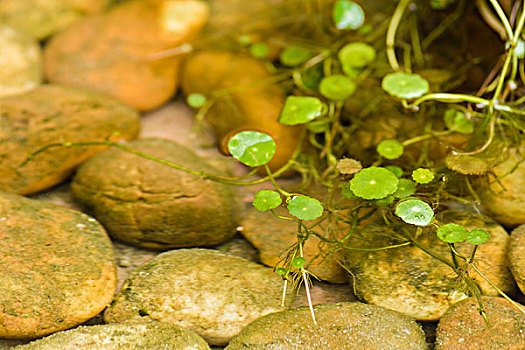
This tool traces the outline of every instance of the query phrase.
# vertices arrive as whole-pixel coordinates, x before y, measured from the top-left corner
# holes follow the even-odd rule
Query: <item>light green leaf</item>
[[[306,196],[294,196],[289,202],[287,207],[290,214],[302,220],[312,220],[316,219],[321,216],[324,210],[320,202],[316,199]]]
[[[323,107],[322,103],[317,97],[299,96],[289,96],[286,100],[282,111],[279,118],[279,122],[285,125],[293,125],[306,123],[321,115]]]
[[[329,99],[336,100],[342,100],[346,99],[353,94],[356,88],[355,83],[351,79],[346,76],[337,74],[322,78],[319,87],[319,92],[325,97]]]
[[[346,0],[337,0],[334,5],[332,15],[334,23],[337,29],[343,30],[350,29],[356,29],[362,26],[365,18],[365,14],[363,10],[359,5],[352,1]]]
[[[311,51],[300,47],[295,47],[291,46],[293,47],[288,47],[283,50],[280,55],[280,60],[282,64],[288,66],[293,67],[298,66],[303,63],[307,61],[312,55]]]
[[[402,155],[404,151],[404,147],[402,143],[396,140],[392,139],[387,139],[389,140],[384,140],[379,143],[377,147],[377,152],[382,156],[390,160],[398,158]]]
[[[399,72],[386,74],[382,81],[382,88],[391,95],[403,99],[410,99],[419,97],[429,91],[429,85],[428,81],[419,75]]]
[[[361,42],[353,42],[346,45],[338,51],[338,56],[339,60],[346,74],[346,69],[360,69],[366,67],[370,63],[374,61],[376,57],[376,53],[375,49],[371,46],[365,43]]]
[[[229,150],[232,156],[244,164],[253,167],[261,166],[269,162],[275,154],[276,146],[275,141],[268,134],[252,131],[244,131],[236,134],[229,140],[228,145]]]
[[[264,212],[275,208],[279,206],[282,202],[281,197],[278,192],[271,190],[260,190],[255,196],[253,203],[254,207],[258,210]]]
[[[424,168],[418,168],[412,172],[412,179],[417,182],[423,184],[425,184],[431,182],[434,178],[434,174],[431,170]]]
[[[366,199],[382,199],[393,193],[397,190],[399,181],[397,177],[390,171],[381,167],[369,167],[362,170],[356,174],[352,180],[350,180],[350,188],[356,196]]]
[[[395,214],[401,218],[404,222],[418,226],[425,226],[431,223],[434,216],[434,213],[431,207],[425,202],[418,199],[409,199],[399,203],[396,207]]]
[[[449,223],[438,227],[437,231],[437,235],[440,240],[447,243],[457,243],[462,242],[466,240],[468,235],[467,229],[462,225],[457,224],[453,223]]]
[[[485,243],[489,240],[490,236],[488,232],[484,230],[480,229],[474,229],[469,232],[468,233],[467,238],[467,242],[474,245],[479,245]]]
[[[416,190],[416,183],[408,179],[399,179],[398,189],[397,190],[394,194],[395,197],[400,198],[404,198],[410,196],[414,194]]]

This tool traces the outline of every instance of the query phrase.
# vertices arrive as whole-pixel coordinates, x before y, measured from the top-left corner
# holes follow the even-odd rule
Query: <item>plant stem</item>
[[[396,58],[394,46],[395,44],[395,38],[399,24],[404,13],[407,7],[411,0],[400,0],[393,14],[387,31],[386,40],[386,50],[387,58],[392,69],[396,71],[400,69],[398,62]]]

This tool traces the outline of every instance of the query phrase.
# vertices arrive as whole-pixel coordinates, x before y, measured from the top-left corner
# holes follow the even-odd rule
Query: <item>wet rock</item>
[[[297,223],[292,221],[280,220],[270,213],[265,213],[257,211],[251,204],[245,214],[241,223],[242,229],[241,233],[245,238],[259,250],[259,256],[263,264],[273,267],[281,266],[288,250],[293,244],[297,243]],[[303,250],[306,261],[310,264],[306,267],[316,276],[322,280],[334,283],[344,283],[348,281],[348,274],[341,265],[340,259],[338,254],[331,253],[330,246],[324,244],[318,237],[312,236],[306,241]],[[327,234],[324,229],[325,225],[321,224],[321,226],[315,228],[323,235]]]
[[[40,201],[25,198],[14,194],[0,193],[0,265],[2,269],[0,276],[0,338],[17,339],[31,339],[76,326],[102,311],[111,300],[116,286],[115,268],[110,240],[101,225],[84,214],[63,207]]]
[[[119,350],[142,349],[147,350],[170,349],[182,349],[203,350],[210,349],[207,343],[199,336],[193,332],[187,329],[173,325],[169,325],[151,322],[143,324],[113,324],[82,327],[67,331],[57,333],[42,339],[37,340],[28,344],[16,347],[16,349],[25,350],[46,350],[87,348],[91,350]]]
[[[0,57],[0,97],[21,93],[28,91],[39,85],[42,80],[42,65],[40,48],[37,42],[32,38],[8,26],[0,25],[0,45],[3,51]]]
[[[179,247],[212,246],[226,241],[236,233],[238,209],[235,197],[229,186],[199,177],[138,156],[118,149],[110,149],[92,158],[81,167],[74,178],[71,187],[73,197],[102,223],[113,237],[136,246],[152,249],[167,249]],[[190,150],[174,142],[160,139],[143,139],[128,143],[128,147],[193,170],[214,173],[219,173]]]
[[[205,2],[196,0],[178,1],[171,0],[157,1],[142,1],[134,0],[117,5],[107,12],[90,16],[76,23],[51,39],[44,52],[45,69],[46,75],[50,81],[75,86],[89,87],[115,97],[140,110],[149,110],[159,106],[171,98],[176,89],[181,52],[164,55],[166,50],[175,49],[181,45],[190,41],[196,36],[207,18],[208,8]]]
[[[358,297],[366,302],[404,313],[420,320],[430,321],[439,319],[448,308],[455,303],[468,297],[468,289],[463,280],[456,275],[452,268],[432,257],[414,245],[410,245],[391,249],[368,252],[345,250],[345,265],[349,268]],[[488,231],[491,236],[489,242],[479,246],[475,258],[476,266],[493,282],[506,293],[515,293],[515,286],[509,271],[506,256],[509,236],[503,228],[488,218],[463,212],[448,211],[439,216],[443,223],[453,222],[464,225],[468,229],[480,228]],[[380,248],[405,242],[402,232],[381,224],[371,224],[355,233],[346,245],[359,248]],[[451,262],[449,247],[439,240],[434,229],[425,229],[417,238],[418,243]],[[470,267],[468,270],[471,277],[479,286],[483,294],[498,295],[496,291]],[[456,249],[461,254],[468,256],[474,247],[467,243],[454,244]]]
[[[114,299],[105,313],[105,321],[109,323],[120,322],[133,322],[156,321],[190,328],[206,339],[210,344],[224,345],[247,324],[257,318],[269,313],[282,310],[281,304],[282,284],[281,278],[270,269],[243,259],[212,250],[198,249],[181,249],[163,253],[137,269],[124,284],[122,290]]]
[[[78,165],[105,148],[101,146],[79,147],[59,147],[51,148],[35,156],[26,163],[28,153],[35,152],[45,146],[57,142],[72,142],[105,141],[115,133],[119,133],[114,140],[127,140],[135,138],[139,130],[139,118],[137,113],[129,107],[111,98],[85,90],[54,85],[42,85],[29,92],[0,99],[0,190],[22,194],[32,194],[57,184],[66,179]]]
[[[489,350],[509,349],[516,350],[525,349],[525,311],[520,311],[506,299],[494,297],[483,297],[482,301],[487,317],[488,325],[478,311],[479,305],[476,298],[470,298],[462,301],[451,307],[442,317],[438,326],[435,350],[476,350],[480,349]]]
[[[318,325],[314,325],[308,308],[292,309],[267,315],[256,320],[243,329],[228,345],[227,350],[284,349],[324,350],[329,349],[417,349],[426,350],[425,336],[420,326],[412,319],[399,313],[371,305],[356,303],[322,304],[315,307],[315,313]]]
[[[525,293],[525,225],[521,225],[512,231],[510,238],[509,257],[510,269],[513,276],[518,286],[524,295]]]

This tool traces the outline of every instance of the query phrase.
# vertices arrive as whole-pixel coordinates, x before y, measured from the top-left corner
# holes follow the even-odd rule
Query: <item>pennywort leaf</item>
[[[317,97],[299,96],[289,96],[286,100],[279,118],[279,122],[285,125],[293,125],[306,123],[321,115],[323,107],[322,103]]]
[[[428,81],[419,75],[400,72],[386,74],[382,81],[382,88],[391,95],[403,99],[409,99],[416,98],[421,96],[429,91],[429,85]]]
[[[260,190],[255,196],[253,203],[254,207],[259,211],[264,212],[273,209],[277,207],[282,203],[282,199],[278,192],[271,190]]]
[[[302,220],[312,220],[316,219],[322,215],[324,209],[320,202],[316,199],[306,196],[300,195],[298,196],[294,196],[288,203],[287,207],[290,214]]]
[[[393,193],[397,190],[399,181],[397,177],[390,171],[381,167],[370,167],[361,170],[360,172],[356,173],[354,177],[350,182],[350,188],[356,196],[366,199],[382,199]]]
[[[434,213],[431,207],[425,202],[421,200],[417,199],[409,199],[398,203],[395,210],[395,214],[401,218],[404,222],[415,225],[420,226],[425,226],[431,223],[434,216]]]
[[[261,166],[269,162],[275,154],[276,146],[275,142],[270,135],[264,133],[252,131],[245,131],[235,134],[228,142],[228,148],[232,156],[244,164],[253,167]]]

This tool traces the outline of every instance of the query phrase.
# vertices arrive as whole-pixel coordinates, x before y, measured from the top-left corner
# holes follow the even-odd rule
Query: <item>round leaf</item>
[[[390,165],[385,167],[386,169],[394,173],[398,178],[402,176],[403,175],[403,171],[399,166],[391,165]]]
[[[449,223],[441,226],[437,230],[437,235],[440,240],[447,243],[457,243],[462,242],[466,240],[468,235],[467,229],[462,225],[457,224],[453,223]]]
[[[317,97],[297,96],[290,96],[286,100],[282,111],[279,120],[283,125],[293,125],[306,123],[321,115],[323,106],[322,102]]]
[[[468,119],[464,113],[453,109],[449,109],[445,114],[444,118],[446,125],[450,130],[465,134],[469,134],[473,133],[474,129],[474,123],[469,119]]]
[[[354,93],[356,86],[352,80],[346,76],[338,74],[323,78],[319,86],[319,92],[325,97],[334,100],[343,100],[347,98]]]
[[[206,102],[206,98],[204,95],[197,93],[193,93],[189,95],[186,100],[188,105],[194,108],[199,108],[203,106]]]
[[[305,258],[301,257],[297,257],[292,260],[292,266],[299,269],[299,268],[303,267],[306,262]]]
[[[398,189],[397,190],[394,194],[395,197],[400,198],[404,198],[410,196],[414,194],[416,190],[416,183],[408,179],[399,179]]]
[[[310,51],[306,49],[298,47],[287,47],[281,52],[280,56],[280,60],[282,64],[287,66],[294,67],[299,65],[303,63],[309,59],[312,55]]]
[[[388,159],[394,159],[398,158],[402,155],[404,151],[404,147],[403,144],[396,140],[390,139],[392,140],[384,140],[379,143],[377,147],[377,152],[382,156]]]
[[[390,171],[381,167],[370,167],[362,170],[354,176],[354,177],[350,182],[350,187],[353,193],[357,196],[366,199],[382,199],[393,193],[397,190],[399,181],[397,177]]]
[[[352,200],[358,200],[359,198],[351,191],[350,187],[350,183],[346,183],[341,189],[341,194],[346,198]]]
[[[276,273],[280,275],[284,275],[286,273],[286,269],[282,267],[278,267],[276,270]]]
[[[431,170],[423,168],[418,168],[412,172],[412,176],[413,180],[419,183],[424,184],[431,182],[434,178],[434,174]]]
[[[429,91],[429,84],[427,80],[416,74],[411,74],[399,72],[386,74],[382,81],[382,88],[391,95],[399,98],[406,99],[417,98]]]
[[[323,212],[323,208],[320,202],[316,199],[306,196],[294,196],[289,202],[287,207],[290,214],[302,220],[312,220],[316,219],[321,216]]]
[[[360,42],[354,42],[346,45],[338,51],[338,56],[339,60],[346,74],[346,69],[364,68],[366,66],[370,63],[375,60],[376,56],[376,52],[374,48],[366,43]]]
[[[268,57],[270,50],[267,44],[263,43],[256,43],[252,45],[251,44],[250,51],[251,55],[257,58],[264,59]]]
[[[489,240],[490,236],[488,232],[484,230],[480,229],[474,229],[467,233],[467,242],[474,245],[479,245],[485,243]]]
[[[337,29],[343,30],[348,29],[356,29],[362,26],[365,18],[365,14],[363,10],[359,5],[352,1],[346,0],[337,0],[334,5],[332,15],[334,23]]]
[[[268,134],[252,131],[244,131],[236,134],[228,141],[228,148],[232,156],[244,164],[253,167],[261,166],[269,162],[275,154],[276,146],[275,141]]]
[[[282,202],[281,197],[278,192],[271,190],[260,190],[255,196],[253,203],[254,207],[258,210],[264,212],[275,208],[279,206]]]
[[[420,226],[424,226],[429,225],[433,218],[434,213],[431,207],[425,202],[418,199],[409,199],[399,203],[396,207],[395,214],[399,216],[404,222],[415,225]]]
[[[394,197],[391,195],[388,196],[382,199],[376,200],[374,202],[377,206],[384,207],[388,206],[394,202]]]

